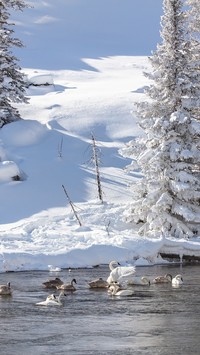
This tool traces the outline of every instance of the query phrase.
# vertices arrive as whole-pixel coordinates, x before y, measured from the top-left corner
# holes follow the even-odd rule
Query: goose
[[[49,280],[43,283],[44,287],[49,288],[57,288],[55,287],[63,284],[63,280],[62,282],[59,278],[56,277],[55,279]]]
[[[43,301],[36,303],[36,305],[41,306],[61,306],[64,304],[61,301],[61,297],[66,295],[62,290],[57,298],[55,294],[48,295],[45,301]]]
[[[108,278],[107,279],[108,284],[110,284],[113,282],[119,282],[121,281],[130,279],[131,276],[135,274],[136,270],[135,271],[135,266],[118,266],[116,265],[121,265],[116,261],[111,261],[109,264],[110,274]]]
[[[76,279],[72,279],[71,283],[64,283],[61,285],[56,286],[56,287],[58,290],[73,291],[71,292],[76,291],[76,289],[74,285],[74,282],[76,285],[76,282],[77,284]]]
[[[140,277],[135,277],[127,282],[128,285],[136,285],[140,286],[138,285],[145,286],[150,286],[150,281],[148,277],[144,276]]]
[[[108,292],[113,296],[118,296],[123,297],[132,296],[134,293],[134,291],[129,289],[121,289],[118,285],[113,283],[110,287],[109,285],[109,290]]]
[[[7,285],[0,285],[0,295],[10,295],[12,294],[11,285],[10,287],[10,282],[8,282]]]
[[[155,283],[171,283],[172,281],[172,276],[171,274],[167,274],[163,276],[158,276],[155,278],[154,278],[152,282]]]
[[[99,288],[108,288],[108,284],[109,285],[107,281],[102,279],[103,278],[98,278],[100,279],[96,279],[89,282],[88,284],[90,288],[96,288],[94,289]]]
[[[172,286],[179,286],[183,284],[183,280],[182,275],[179,274],[175,276],[172,280]]]

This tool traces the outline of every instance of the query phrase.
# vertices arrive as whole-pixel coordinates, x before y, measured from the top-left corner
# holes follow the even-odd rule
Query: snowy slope
[[[16,32],[25,45],[25,49],[21,49],[16,52],[20,60],[23,67],[52,70],[68,69],[79,70],[95,70],[91,64],[84,61],[84,58],[91,58],[95,59],[112,56],[117,56],[150,55],[152,50],[155,50],[157,44],[160,39],[159,33],[160,27],[160,17],[162,13],[162,0],[61,0],[32,0],[28,2],[34,7],[24,10],[23,14],[19,13],[13,13],[13,19],[17,25]]]

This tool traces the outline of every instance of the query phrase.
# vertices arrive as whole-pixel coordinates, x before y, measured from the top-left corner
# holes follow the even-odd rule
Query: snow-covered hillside
[[[25,10],[22,14],[18,12],[13,14],[13,20],[17,24],[16,31],[17,35],[25,43],[25,48],[21,49],[16,52],[22,66],[30,68],[53,70],[64,70],[68,69],[77,70],[95,70],[92,65],[83,59],[96,59],[113,56],[133,56],[150,55],[152,50],[155,50],[157,44],[160,39],[160,17],[162,13],[162,0],[84,0],[32,0],[28,2],[34,7]]]
[[[45,1],[33,1],[35,7],[19,14],[13,14],[13,18],[17,21],[16,33],[26,44],[25,48],[16,52],[30,83],[27,94],[30,98],[30,103],[17,105],[24,120],[4,126],[0,131],[0,192],[1,198],[0,217],[1,221],[0,230],[1,249],[0,258],[0,271],[36,269],[48,269],[48,265],[55,265],[61,267],[77,267],[90,266],[108,262],[113,259],[138,265],[161,262],[159,251],[199,254],[200,248],[199,240],[191,241],[154,240],[140,239],[130,225],[123,222],[123,213],[132,197],[127,185],[141,179],[139,171],[137,175],[126,174],[124,167],[130,162],[120,156],[118,151],[126,142],[142,133],[137,124],[136,102],[144,99],[144,87],[149,84],[142,72],[150,69],[147,56],[159,40],[159,27],[161,11],[161,0],[116,1],[112,0],[100,1],[89,0],[57,1],[47,0]],[[101,159],[100,172],[103,192],[104,204],[99,202],[94,167],[91,163],[91,133],[95,136]],[[75,207],[81,222],[81,227],[74,215],[61,185],[65,187]],[[16,176],[20,176],[23,181],[17,181]]]

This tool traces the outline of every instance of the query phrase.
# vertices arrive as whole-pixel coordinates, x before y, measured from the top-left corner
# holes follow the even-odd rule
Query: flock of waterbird
[[[139,285],[144,286],[150,286],[151,283],[156,284],[163,284],[170,283],[174,287],[178,287],[183,284],[183,279],[182,275],[178,274],[173,278],[171,274],[167,274],[162,276],[157,276],[151,282],[148,277],[144,276],[136,276],[136,270],[135,266],[122,266],[116,261],[111,261],[109,265],[110,273],[107,279],[99,278],[88,282],[89,289],[106,289],[108,293],[112,296],[130,296],[134,295],[134,288],[129,286]],[[47,281],[42,284],[46,289],[52,289],[61,291],[57,297],[55,293],[53,293],[47,296],[46,300],[36,303],[37,306],[62,306],[63,304],[61,300],[62,296],[66,296],[67,292],[72,292],[76,291],[75,283],[77,283],[75,278],[72,279],[70,283],[64,283],[60,278],[56,277],[55,279],[51,279]],[[6,285],[0,285],[0,296],[12,295],[12,291],[11,287],[10,282]]]

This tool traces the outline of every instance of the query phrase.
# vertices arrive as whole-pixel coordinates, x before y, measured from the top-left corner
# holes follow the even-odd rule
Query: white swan
[[[172,281],[172,276],[171,274],[167,274],[163,276],[157,276],[157,277],[153,279],[152,283],[171,283]]]
[[[101,288],[108,288],[108,284],[109,285],[107,281],[102,279],[103,278],[98,278],[100,279],[96,279],[89,282],[88,284],[90,288],[96,288],[94,289]]]
[[[115,261],[111,261],[109,264],[109,268],[111,272],[113,270],[117,267],[120,266],[120,263],[114,260]]]
[[[148,277],[144,276],[140,277],[135,277],[132,279],[128,280],[127,284],[130,285],[146,286],[150,286],[150,281]]]
[[[71,283],[64,283],[61,285],[56,286],[57,289],[60,290],[70,291],[72,292],[76,291],[76,289],[74,285],[74,282],[76,285],[76,282],[77,284],[76,279],[72,279]]]
[[[48,295],[45,301],[43,301],[36,303],[36,305],[43,306],[61,306],[64,304],[61,301],[61,296],[66,296],[66,295],[62,290],[57,298],[55,294]]]
[[[6,284],[8,285],[0,285],[0,295],[10,295],[12,294],[11,285],[10,287],[10,283],[10,282]]]
[[[172,280],[172,286],[179,286],[183,284],[183,280],[182,275],[179,274],[175,276]]]
[[[119,263],[115,261],[111,261],[109,264],[109,267],[111,271],[109,277],[108,276],[107,281],[110,285],[111,284],[114,282],[118,282],[130,279],[131,276],[135,274],[136,270],[135,271],[135,266],[116,266],[120,264]],[[115,265],[116,267],[113,266]]]
[[[131,296],[134,294],[134,291],[129,289],[122,289],[116,284],[112,284],[109,288],[108,292],[113,296],[120,296],[124,297]]]
[[[52,295],[48,295],[47,298],[49,300],[55,300],[56,298],[55,294],[50,294]]]

